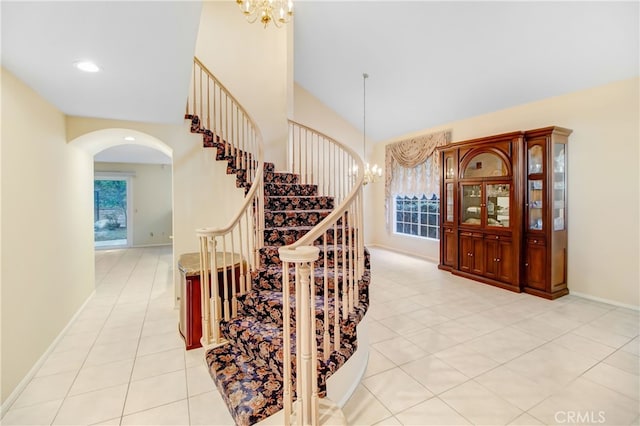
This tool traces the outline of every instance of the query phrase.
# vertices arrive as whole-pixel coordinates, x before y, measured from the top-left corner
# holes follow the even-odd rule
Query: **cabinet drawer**
[[[545,239],[541,237],[528,237],[527,239],[527,243],[528,245],[545,246]]]

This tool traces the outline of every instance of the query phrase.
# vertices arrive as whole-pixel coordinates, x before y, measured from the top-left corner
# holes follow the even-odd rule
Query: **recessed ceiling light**
[[[90,61],[78,61],[74,63],[74,66],[80,70],[86,72],[91,72],[91,73],[100,71],[100,68],[94,63]]]
[[[127,136],[123,138],[125,139],[123,140],[128,141],[135,141],[135,137],[131,136]]]

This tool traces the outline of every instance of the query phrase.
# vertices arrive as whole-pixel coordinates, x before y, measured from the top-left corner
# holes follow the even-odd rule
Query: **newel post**
[[[298,425],[317,425],[319,420],[319,407],[317,369],[317,349],[315,311],[315,284],[312,276],[313,264],[319,257],[319,248],[312,246],[302,246],[294,249],[283,247],[279,248],[279,254],[283,264],[284,277],[283,288],[283,301],[286,307],[283,314],[284,328],[283,332],[285,340],[283,350],[285,354],[291,351],[290,338],[290,318],[288,314],[289,288],[288,277],[289,263],[295,263],[295,287],[296,349],[296,416]],[[291,365],[289,356],[285,356],[285,402],[285,423],[289,424],[292,395],[290,391],[291,381]]]

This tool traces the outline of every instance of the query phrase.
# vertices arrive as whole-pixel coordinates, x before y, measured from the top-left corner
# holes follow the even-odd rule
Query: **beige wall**
[[[2,398],[3,403],[68,323],[93,290],[94,272],[92,221],[93,204],[93,158],[85,152],[67,144],[64,115],[7,71],[2,70],[2,177],[2,283],[1,320],[2,342],[1,346]]]
[[[172,226],[172,174],[170,165],[96,162],[93,167],[95,172],[132,172],[132,187],[133,203],[132,210],[133,246],[139,246],[163,244],[171,244]]]
[[[172,183],[173,205],[173,222],[174,266],[181,253],[196,252],[199,248],[195,230],[204,227],[220,227],[225,225],[239,209],[243,200],[243,191],[235,187],[235,175],[226,175],[226,162],[215,161],[215,150],[202,148],[202,136],[189,132],[189,122],[179,125],[167,125],[75,117],[67,117],[67,135],[70,141],[78,138],[77,143],[86,138],[91,139],[95,132],[105,129],[129,129],[159,140],[171,151],[173,176]],[[178,272],[176,267],[175,278],[178,283]],[[222,198],[226,203],[219,203]]]
[[[636,307],[640,306],[639,295],[640,279],[638,265],[639,251],[639,143],[640,137],[639,78],[623,81],[446,124],[377,144],[374,150],[375,158],[379,164],[384,162],[384,145],[411,136],[452,128],[453,142],[517,130],[525,130],[554,125],[573,129],[568,149],[568,228],[569,236],[568,259],[568,284],[572,292]],[[391,235],[386,232],[384,225],[384,185],[374,185],[375,191],[369,200],[369,220],[373,222],[373,242],[386,247],[432,259],[438,259],[438,242]]]
[[[294,45],[286,39],[292,35],[292,29],[286,27],[278,29],[271,25],[265,29],[260,23],[248,24],[235,2],[230,1],[220,2],[212,1],[203,3],[201,18],[196,47],[196,55],[233,95],[255,121],[262,133],[265,145],[265,160],[275,162],[278,170],[285,166],[287,131],[288,94],[291,83],[292,68],[287,60]]]

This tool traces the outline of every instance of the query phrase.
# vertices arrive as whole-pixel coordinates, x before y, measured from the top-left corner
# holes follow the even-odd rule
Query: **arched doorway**
[[[94,239],[96,249],[163,245],[172,245],[172,149],[166,144],[153,136],[136,130],[120,128],[113,128],[90,132],[71,141],[94,157],[94,207],[93,211]]]

